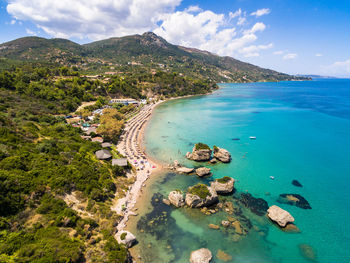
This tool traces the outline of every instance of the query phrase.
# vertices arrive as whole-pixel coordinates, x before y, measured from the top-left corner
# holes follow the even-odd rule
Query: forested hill
[[[221,57],[211,53],[195,49],[173,45],[153,33],[148,32],[141,35],[135,35],[116,38],[112,38],[83,45],[81,45],[65,39],[48,39],[36,37],[27,37],[4,43],[0,45],[0,58],[3,65],[10,64],[17,64],[22,61],[34,61],[38,62],[43,61],[69,66],[75,66],[83,71],[90,72],[101,73],[113,71],[119,72],[142,71],[162,71],[173,72],[194,78],[207,79],[217,82],[241,82],[295,80],[306,78],[293,76],[262,68],[246,63],[240,61],[230,57]]]

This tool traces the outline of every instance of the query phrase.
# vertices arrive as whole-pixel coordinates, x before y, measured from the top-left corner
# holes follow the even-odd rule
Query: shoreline
[[[190,95],[172,98],[158,102],[147,107],[147,105],[142,108],[136,115],[127,121],[121,140],[117,143],[117,148],[120,153],[127,157],[128,161],[133,165],[135,160],[131,154],[130,156],[130,149],[127,149],[127,144],[130,148],[139,150],[148,162],[149,173],[145,170],[136,171],[135,175],[136,180],[128,190],[125,197],[117,200],[117,202],[112,206],[112,210],[124,218],[117,224],[117,232],[125,230],[133,233],[136,227],[137,221],[136,219],[141,211],[148,208],[146,204],[149,200],[147,188],[151,185],[154,180],[157,180],[160,175],[166,171],[166,164],[150,156],[146,153],[145,142],[145,132],[149,124],[149,120],[152,118],[154,109],[163,103],[173,100],[181,99],[198,96],[204,96],[212,94],[213,92],[204,94]],[[140,254],[137,246],[128,249],[133,262],[140,262]],[[130,136],[126,136],[127,134],[135,125],[138,127],[137,132],[131,136],[132,140],[130,141]],[[146,116],[145,118],[141,118],[141,122],[136,120],[140,120],[140,116]]]
[[[116,212],[119,215],[123,217],[117,226],[117,231],[122,231],[129,228],[128,223],[130,219],[130,216],[138,216],[139,200],[143,193],[143,188],[146,187],[146,182],[150,178],[154,178],[156,175],[166,171],[165,164],[147,155],[144,143],[144,138],[145,132],[153,113],[154,109],[164,102],[198,96],[205,96],[213,93],[206,93],[208,94],[189,95],[162,100],[150,105],[145,105],[137,114],[127,121],[120,141],[118,141],[117,150],[128,159],[128,160],[134,167],[143,166],[143,170],[137,170],[133,176],[137,179],[128,190],[125,197],[117,200],[117,202],[112,206],[112,210]]]

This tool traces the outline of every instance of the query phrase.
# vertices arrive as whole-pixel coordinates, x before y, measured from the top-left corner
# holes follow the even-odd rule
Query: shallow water
[[[199,180],[196,176],[181,175],[170,173],[163,174],[149,189],[153,197],[144,213],[140,215],[137,227],[138,246],[143,262],[188,262],[191,251],[203,247],[209,248],[213,254],[213,262],[223,262],[216,255],[219,249],[233,257],[228,262],[310,262],[302,254],[299,248],[299,244],[309,244],[316,254],[316,262],[350,262],[350,227],[346,220],[350,215],[350,195],[348,181],[350,174],[350,80],[317,80],[319,81],[240,84],[222,84],[220,89],[211,95],[170,101],[159,106],[155,111],[146,132],[145,141],[148,154],[159,160],[168,163],[177,160],[185,165],[194,167],[204,165],[212,169],[213,177]],[[181,208],[177,209],[164,205],[161,201],[171,190],[178,189],[184,190],[200,181],[208,184],[212,179],[228,176],[235,178],[235,195],[221,197],[220,202],[232,202],[235,208],[233,215],[228,215],[224,210],[212,215],[205,215],[198,209]],[[240,194],[247,192],[255,197],[265,199],[269,206],[275,204],[287,210],[293,215],[301,233],[287,233],[282,231],[263,216],[257,216],[239,202]],[[203,142],[211,146],[216,145],[230,151],[234,160],[229,164],[219,164],[195,163],[184,158],[185,153],[191,150],[195,142]],[[279,195],[284,193],[301,194],[310,204],[313,209],[305,209],[277,202]],[[218,225],[229,216],[237,218],[247,233],[243,235],[235,234],[234,228],[214,230],[207,226],[211,223]],[[296,178],[304,187],[296,187],[291,183]],[[248,136],[256,136],[257,140],[250,140]]]

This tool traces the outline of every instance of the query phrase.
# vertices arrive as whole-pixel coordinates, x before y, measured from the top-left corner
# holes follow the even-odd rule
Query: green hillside
[[[261,68],[235,59],[230,57],[221,57],[205,51],[173,45],[153,33],[149,32],[142,35],[135,35],[117,38],[112,38],[81,45],[65,39],[48,39],[36,37],[30,37],[22,38],[9,42],[0,45],[0,58],[10,59],[14,61],[43,61],[53,63],[57,63],[68,66],[76,66],[89,73],[104,73],[112,70],[126,72],[148,72],[154,70],[158,70],[170,72],[174,72],[194,78],[205,78],[217,82],[241,82],[264,81],[274,81],[300,79],[305,78],[292,76],[271,70]]]

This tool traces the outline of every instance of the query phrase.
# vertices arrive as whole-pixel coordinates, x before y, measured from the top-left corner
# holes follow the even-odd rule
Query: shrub
[[[208,196],[212,196],[211,195],[209,191],[207,186],[199,183],[200,184],[198,184],[194,186],[189,188],[188,191],[191,194],[196,195],[203,199],[204,199]]]
[[[125,239],[127,235],[126,231],[125,233],[124,231],[120,236],[121,241],[122,240],[126,240]]]
[[[195,144],[195,149],[198,150],[210,150],[210,147],[206,144],[202,143],[199,143]]]
[[[224,177],[219,179],[216,179],[217,182],[221,183],[225,183],[229,182],[232,178],[227,176]]]

